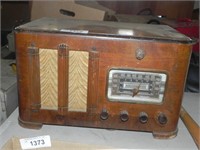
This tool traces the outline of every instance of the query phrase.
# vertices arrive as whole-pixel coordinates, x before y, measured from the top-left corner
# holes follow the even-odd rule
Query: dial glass
[[[140,71],[120,70],[113,69],[109,71],[108,79],[108,83],[107,96],[109,101],[129,102],[130,103],[162,103],[164,95],[165,87],[167,79],[167,75],[165,73],[151,72]]]

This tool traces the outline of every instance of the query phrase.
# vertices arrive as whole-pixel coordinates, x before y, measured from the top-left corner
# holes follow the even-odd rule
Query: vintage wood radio
[[[153,25],[95,21],[73,20],[65,20],[49,18],[43,18],[20,26],[16,28],[15,33],[17,62],[18,85],[19,97],[19,122],[23,127],[32,128],[40,128],[44,124],[66,125],[88,127],[143,131],[152,132],[155,138],[165,138],[174,137],[177,133],[177,126],[187,72],[193,40],[177,32],[173,29],[164,25]]]

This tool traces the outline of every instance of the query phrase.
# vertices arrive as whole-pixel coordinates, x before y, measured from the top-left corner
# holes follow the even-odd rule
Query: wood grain
[[[196,145],[197,145],[198,149],[200,148],[200,128],[199,126],[192,118],[184,108],[183,106],[181,107],[180,116],[181,118],[187,128],[191,135]]]
[[[168,138],[175,137],[176,134],[185,81],[187,74],[192,45],[184,43],[177,42],[151,40],[135,39],[129,39],[122,37],[111,37],[102,35],[101,37],[90,35],[75,35],[51,33],[23,32],[17,32],[16,37],[17,68],[19,93],[19,121],[22,126],[31,127],[36,124],[40,123],[62,125],[93,127],[112,129],[131,130],[151,132],[159,138]],[[108,73],[111,69],[121,69],[160,72],[164,72],[168,75],[163,104],[158,105],[135,103],[110,102],[107,97],[107,93]],[[38,109],[40,106],[40,97],[38,98],[34,95],[40,95],[36,88],[40,89],[40,80],[32,77],[32,73],[38,72],[38,79],[40,74],[40,69],[38,66],[39,60],[29,56],[26,49],[30,45],[30,41],[35,43],[35,47],[42,48],[48,48],[49,51],[56,51],[60,43],[67,43],[69,49],[66,49],[66,54],[58,56],[58,67],[58,95],[61,95],[58,99],[58,110],[44,109]],[[147,112],[149,118],[147,123],[143,124],[138,120],[141,111]],[[135,57],[135,53],[138,48],[145,50],[146,54],[143,60],[139,60]],[[120,112],[124,110],[129,113],[129,120],[125,122],[120,120]],[[165,125],[160,124],[157,116],[161,113],[165,114],[168,120]],[[75,59],[76,55],[83,53],[90,54],[86,61],[86,67],[82,67],[85,62],[80,60],[85,58],[83,54],[80,58]],[[109,114],[109,118],[102,121],[100,116],[103,109],[106,109]],[[83,72],[88,70],[88,75],[81,74],[77,76],[76,71]],[[81,91],[85,94],[84,99],[79,99]],[[33,104],[38,105],[33,107],[32,99],[36,100]],[[73,60],[77,66],[73,68]],[[75,85],[79,86],[82,90],[76,90],[78,89]],[[82,107],[78,107],[80,103],[84,103]],[[29,67],[34,67],[31,73]],[[87,90],[83,88],[88,86]],[[74,52],[75,56],[71,56]],[[144,36],[147,33],[143,32]],[[29,87],[33,84],[32,88]],[[55,89],[57,87],[55,83]],[[83,84],[82,86],[79,82]]]

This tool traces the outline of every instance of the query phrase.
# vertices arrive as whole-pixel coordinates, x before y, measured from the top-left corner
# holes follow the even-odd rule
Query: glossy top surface
[[[190,38],[178,32],[174,29],[166,25],[153,25],[147,24],[125,23],[120,22],[100,21],[78,20],[68,19],[64,19],[46,18],[43,18],[36,20],[20,26],[14,28],[18,31],[40,32],[61,33],[69,34],[90,35],[100,36],[125,38],[145,40],[154,40],[169,41],[174,42],[189,43],[193,43],[194,41]]]

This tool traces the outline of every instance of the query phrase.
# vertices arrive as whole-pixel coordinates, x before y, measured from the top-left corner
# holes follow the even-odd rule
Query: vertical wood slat
[[[99,67],[98,69],[99,63],[99,52],[95,50],[91,50],[93,51],[90,51],[89,56],[89,73],[88,78],[89,76],[89,83],[88,81],[89,86],[88,87],[88,100],[89,102],[87,108],[88,106],[88,110],[90,113],[94,113],[96,110],[98,103],[98,96],[97,98],[98,92],[97,94],[98,88],[98,77]]]
[[[69,53],[65,44],[60,44],[58,48],[58,111],[59,115],[65,115],[66,108],[68,107],[68,100],[67,98],[68,94],[68,90],[66,90],[68,85],[68,57]]]
[[[35,110],[39,110],[41,105],[40,104],[40,79],[38,77],[40,73],[39,68],[39,49],[36,47],[32,45],[33,46],[28,47],[28,51],[29,65],[28,63],[29,68],[29,72],[30,76],[29,75],[30,79],[29,77],[30,84],[29,87],[29,91],[30,97],[29,95],[30,101],[30,105],[31,109]]]

